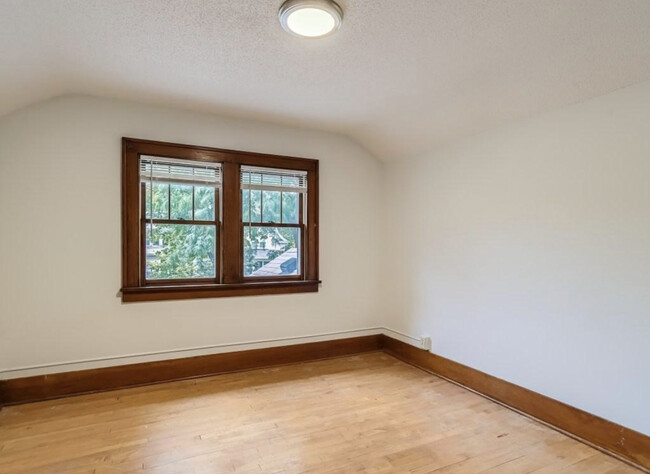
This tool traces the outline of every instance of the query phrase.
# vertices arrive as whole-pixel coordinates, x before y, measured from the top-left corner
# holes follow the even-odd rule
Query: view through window
[[[318,161],[314,160],[130,139],[123,139],[123,276],[122,299],[127,301],[318,291]]]
[[[250,167],[242,167],[241,175],[244,260],[244,276],[249,278],[298,275],[302,274],[302,231],[304,220],[303,216],[305,207],[303,203],[307,189],[306,173],[297,171]]]
[[[158,157],[142,156],[140,160],[140,177],[142,182],[145,244],[145,279],[152,280],[215,278],[217,273],[217,243],[218,213],[217,206],[221,182],[221,164],[206,163],[201,165]]]

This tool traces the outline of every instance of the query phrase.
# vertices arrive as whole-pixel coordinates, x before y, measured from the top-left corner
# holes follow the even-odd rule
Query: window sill
[[[318,292],[320,282],[316,280],[302,281],[258,282],[227,284],[207,284],[164,286],[153,286],[126,288],[121,289],[122,302],[154,301],[220,297],[265,295],[314,292]]]

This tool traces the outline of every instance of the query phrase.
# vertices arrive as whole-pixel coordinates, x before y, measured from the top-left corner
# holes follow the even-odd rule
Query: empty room
[[[566,473],[650,473],[650,0],[0,0],[0,474],[234,473]]]

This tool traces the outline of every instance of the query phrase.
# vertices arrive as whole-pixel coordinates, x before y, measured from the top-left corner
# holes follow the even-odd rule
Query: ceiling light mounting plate
[[[343,12],[340,6],[332,0],[287,0],[281,6],[278,14],[280,22],[284,30],[295,36],[306,38],[316,38],[326,36],[331,34],[340,28],[343,17]]]

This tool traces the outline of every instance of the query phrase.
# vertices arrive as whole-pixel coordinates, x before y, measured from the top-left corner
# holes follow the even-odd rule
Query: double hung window
[[[244,244],[244,278],[274,278],[279,277],[294,278],[303,274],[302,262],[304,234],[304,220],[305,200],[307,196],[307,173],[303,171],[287,170],[242,166],[241,171],[243,240]]]
[[[318,291],[318,164],[316,160],[172,144],[124,138],[123,143],[122,199],[123,203],[123,301],[134,301]]]

